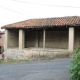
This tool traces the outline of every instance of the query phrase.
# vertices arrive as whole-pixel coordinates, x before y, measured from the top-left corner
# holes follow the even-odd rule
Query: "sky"
[[[80,16],[80,0],[0,0],[0,27],[5,25],[21,21],[28,20],[26,19],[41,18],[59,17],[70,16]]]

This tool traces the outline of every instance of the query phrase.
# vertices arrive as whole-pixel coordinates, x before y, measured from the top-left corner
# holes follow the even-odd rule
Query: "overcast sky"
[[[80,16],[80,0],[0,0],[0,26],[7,25],[5,24],[10,24],[12,23],[21,21],[34,18],[40,18],[55,17],[70,16]]]

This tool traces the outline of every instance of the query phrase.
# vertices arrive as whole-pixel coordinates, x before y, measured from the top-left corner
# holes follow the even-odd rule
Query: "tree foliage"
[[[73,56],[72,67],[71,65],[69,69],[71,76],[70,80],[80,80],[80,49],[78,49]]]

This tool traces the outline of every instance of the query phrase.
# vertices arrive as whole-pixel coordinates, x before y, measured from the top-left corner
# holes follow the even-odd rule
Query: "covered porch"
[[[45,57],[48,53],[51,56],[55,56],[55,54],[59,54],[72,53],[77,48],[80,46],[80,17],[78,16],[69,16],[71,17],[67,16],[69,17],[65,17],[49,18],[35,19],[31,19],[15,23],[3,26],[2,28],[6,29],[5,32],[5,52],[6,50],[8,55],[10,53],[13,58],[14,54],[15,51],[15,57],[20,55],[22,57],[23,53],[24,54],[24,58],[26,53],[27,57],[29,55],[34,56],[32,55],[36,55],[35,54],[39,56],[39,55],[43,56],[45,53]],[[21,50],[21,55],[20,53]]]
[[[74,52],[72,51],[76,48],[74,46],[78,47],[79,46],[78,42],[79,44],[79,37],[77,37],[79,35],[75,34],[74,33],[74,27],[65,27],[59,28],[53,27],[55,28],[49,28],[33,29],[12,29],[14,30],[10,29],[12,30],[9,29],[5,31],[5,40],[6,38],[5,45],[5,49],[14,48],[12,49],[16,48],[20,48],[18,49],[21,50],[27,49],[25,50],[29,49],[33,49],[31,48],[38,50],[36,49],[41,49],[45,51],[46,49],[49,50],[66,50],[70,52]],[[79,33],[78,29],[76,32],[78,31]],[[76,36],[76,39],[75,37]]]

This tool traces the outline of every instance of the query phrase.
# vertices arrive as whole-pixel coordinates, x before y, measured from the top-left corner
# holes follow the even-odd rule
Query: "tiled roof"
[[[19,22],[7,25],[1,27],[4,28],[37,28],[46,27],[50,27],[57,26],[55,27],[62,26],[71,26],[80,25],[80,16],[70,16],[66,17],[62,17],[50,18],[36,19],[31,19]]]

